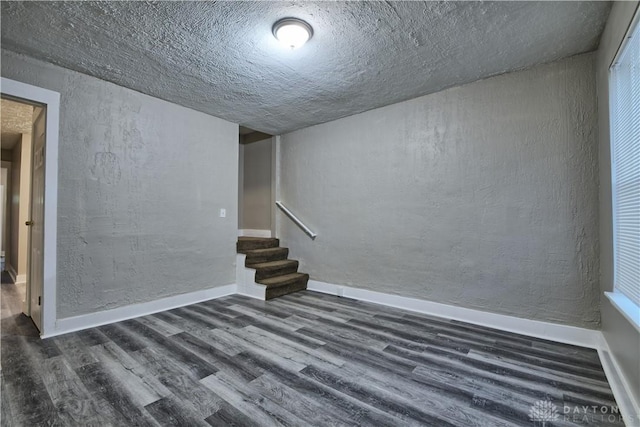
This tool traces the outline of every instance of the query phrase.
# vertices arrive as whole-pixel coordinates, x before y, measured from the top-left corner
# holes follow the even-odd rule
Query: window
[[[638,322],[640,302],[640,25],[635,24],[611,68],[610,80],[611,102],[610,107],[611,123],[613,213],[614,241],[614,281],[615,293],[628,298],[627,305],[631,303],[633,319]]]

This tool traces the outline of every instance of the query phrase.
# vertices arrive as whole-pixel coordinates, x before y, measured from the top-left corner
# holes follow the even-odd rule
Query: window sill
[[[628,298],[624,295],[618,292],[605,292],[605,296],[609,299],[612,304],[635,328],[640,333],[640,307],[638,306]]]

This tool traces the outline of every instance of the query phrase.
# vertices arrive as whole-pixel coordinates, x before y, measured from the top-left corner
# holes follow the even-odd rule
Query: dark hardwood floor
[[[614,400],[595,351],[342,298],[305,291],[266,302],[233,296],[40,341],[30,320],[20,313],[20,292],[13,284],[2,284],[1,426],[130,426],[163,425],[186,426],[358,425],[375,426],[427,425],[440,426],[544,426],[623,425],[619,416],[610,416]]]

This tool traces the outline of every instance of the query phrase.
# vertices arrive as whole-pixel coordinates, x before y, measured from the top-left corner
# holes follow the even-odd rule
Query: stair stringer
[[[261,300],[266,300],[266,286],[255,282],[255,276],[256,270],[245,266],[246,255],[238,253],[236,259],[236,273],[237,293],[243,295]]]

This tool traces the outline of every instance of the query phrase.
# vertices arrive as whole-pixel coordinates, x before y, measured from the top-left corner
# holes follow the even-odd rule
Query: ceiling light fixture
[[[285,18],[276,22],[273,26],[272,32],[276,39],[293,50],[302,46],[313,36],[313,28],[305,21],[295,18]]]

